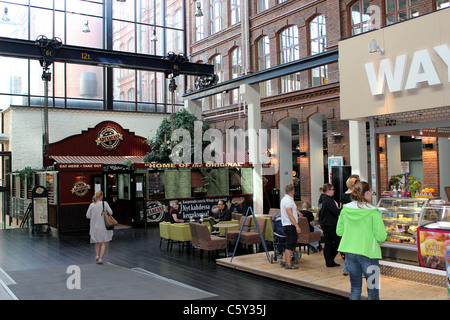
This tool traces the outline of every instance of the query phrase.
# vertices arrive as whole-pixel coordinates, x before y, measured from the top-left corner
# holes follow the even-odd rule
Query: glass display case
[[[446,249],[450,244],[450,204],[442,200],[432,200],[422,208],[423,214],[419,222],[418,237],[418,242],[420,266],[436,269],[445,270],[446,268]]]
[[[423,209],[430,199],[422,198],[381,198],[378,203],[377,207],[381,210],[383,219],[387,233],[387,238],[385,242],[381,244],[383,257],[402,260],[406,260],[418,262],[417,250],[417,229],[423,219]]]

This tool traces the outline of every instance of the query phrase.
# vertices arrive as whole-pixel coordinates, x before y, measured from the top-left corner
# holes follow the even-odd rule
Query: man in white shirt
[[[285,187],[285,195],[281,201],[280,206],[281,216],[281,220],[284,231],[286,234],[286,242],[285,251],[281,265],[287,269],[298,269],[298,267],[292,264],[292,254],[295,249],[297,243],[298,235],[301,231],[301,230],[298,224],[298,215],[297,206],[294,201],[293,197],[295,192],[294,184],[290,184]]]

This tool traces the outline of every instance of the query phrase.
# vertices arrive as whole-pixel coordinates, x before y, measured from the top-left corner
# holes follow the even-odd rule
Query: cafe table
[[[237,223],[225,222],[221,222],[214,225],[214,228],[224,228],[225,230],[225,237],[227,242],[226,251],[226,255],[228,258],[228,229],[230,228],[237,227],[240,225]]]

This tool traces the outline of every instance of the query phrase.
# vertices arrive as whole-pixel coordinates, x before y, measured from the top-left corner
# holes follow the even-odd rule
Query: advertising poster
[[[420,265],[423,267],[427,267],[435,269],[446,270],[446,247],[450,245],[450,232],[441,230],[418,228],[418,237],[419,241],[418,245]]]
[[[198,198],[179,199],[180,206],[179,210],[182,215],[184,220],[206,218],[210,216],[215,217],[218,213],[218,207],[217,205],[219,200],[224,200],[232,213],[238,213],[245,214],[248,206],[252,206],[252,195],[238,195],[234,196],[222,196]],[[146,223],[154,223],[162,221],[168,221],[170,212],[172,208],[172,204],[173,200],[163,200],[153,201],[147,201],[146,214]]]

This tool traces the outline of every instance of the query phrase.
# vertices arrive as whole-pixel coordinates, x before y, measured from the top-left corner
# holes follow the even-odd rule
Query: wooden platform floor
[[[237,256],[235,256],[231,262],[231,257],[219,259],[216,261],[219,265],[276,280],[324,292],[339,295],[348,298],[350,293],[350,283],[349,276],[344,276],[343,271],[344,261],[338,256],[335,261],[342,267],[330,268],[326,268],[322,252],[308,255],[304,252],[298,264],[299,269],[289,270],[280,267],[280,259],[272,264],[267,260],[266,253],[260,253]],[[450,300],[447,295],[447,289],[443,287],[434,286],[416,282],[388,277],[382,275],[380,281],[380,300]],[[365,299],[367,295],[367,287],[364,279],[362,294]],[[274,252],[269,252],[269,255]]]

